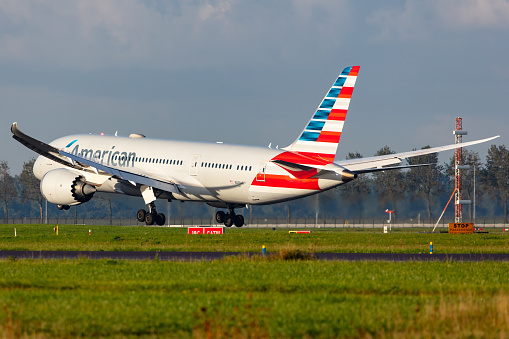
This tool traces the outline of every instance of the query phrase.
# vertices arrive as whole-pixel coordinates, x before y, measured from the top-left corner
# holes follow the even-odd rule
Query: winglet
[[[14,122],[11,126],[12,137],[26,147],[47,158],[51,160],[72,168],[81,169],[81,168],[69,162],[67,158],[61,156],[58,149],[48,144],[44,143],[21,132],[18,127],[17,122]]]

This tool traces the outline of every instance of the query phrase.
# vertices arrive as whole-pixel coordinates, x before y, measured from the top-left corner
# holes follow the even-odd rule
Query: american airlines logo
[[[115,150],[115,146],[108,150],[96,150],[88,148],[82,148],[81,150],[79,144],[76,144],[70,153],[88,160],[94,161],[103,165],[109,166],[128,167],[134,167],[134,161],[136,157],[136,152],[129,152]],[[67,145],[66,148],[70,147],[78,140],[74,140],[74,141]]]

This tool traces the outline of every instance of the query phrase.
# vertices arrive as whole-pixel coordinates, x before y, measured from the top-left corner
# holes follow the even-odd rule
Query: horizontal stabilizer
[[[272,160],[271,162],[275,163],[281,166],[281,167],[290,169],[296,171],[309,171],[314,169],[317,167],[311,167],[313,166],[299,164],[281,160]]]
[[[307,179],[315,176],[318,172],[317,168],[308,165],[304,165],[291,162],[282,160],[271,160],[271,161],[284,169],[290,173],[290,174],[299,179]]]
[[[287,171],[297,179],[301,179],[320,178],[329,175],[335,175],[340,174],[343,182],[351,181],[357,177],[357,173],[355,173],[339,166],[333,164],[319,165],[301,164],[293,162],[277,159],[270,160]]]

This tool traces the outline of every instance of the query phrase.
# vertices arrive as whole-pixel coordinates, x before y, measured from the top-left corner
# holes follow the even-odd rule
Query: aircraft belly
[[[280,187],[258,186],[251,186],[249,192],[252,204],[263,204],[273,202],[291,200],[300,197],[316,193],[319,191],[307,189],[299,189]]]
[[[173,197],[179,200],[201,201],[203,202],[212,201],[216,201],[218,200],[217,196],[214,196],[210,191],[203,187],[198,187],[194,186],[192,187],[186,186],[181,189],[181,193],[172,193]]]
[[[230,203],[248,204],[250,201],[248,193],[249,189],[249,186],[244,178],[231,179],[223,177],[209,175],[207,176],[205,175],[197,177],[206,192],[201,195],[208,200],[206,201],[222,201]],[[185,191],[187,194],[187,189]]]
[[[239,188],[233,188],[229,190],[224,190],[220,192],[218,198],[223,201],[228,202],[232,202],[242,204],[249,204],[251,201],[248,194],[248,190],[247,188],[243,188],[237,187]]]

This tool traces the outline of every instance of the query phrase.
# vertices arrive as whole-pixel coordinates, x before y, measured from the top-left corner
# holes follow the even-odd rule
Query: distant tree
[[[108,209],[109,213],[109,224],[112,225],[112,200],[104,195],[98,195],[94,198],[96,198],[95,203],[96,201],[96,206],[100,208],[104,206],[98,206],[101,205],[98,200],[102,200],[107,202]]]
[[[370,191],[371,184],[371,180],[369,176],[364,174],[359,176],[354,180],[345,184],[340,186],[342,196],[344,197],[344,201],[348,203],[356,206],[358,218],[360,223],[362,219],[362,213],[365,199],[369,195]],[[346,158],[347,160],[354,159],[358,159],[363,157],[360,153],[356,152],[357,153],[349,153]]]
[[[38,205],[40,214],[40,222],[43,223],[43,207],[44,199],[40,191],[40,182],[33,173],[33,168],[35,161],[34,157],[28,161],[23,164],[22,172],[19,177],[19,181],[21,185],[21,197],[22,203],[26,203],[28,201],[33,201]]]
[[[0,161],[0,199],[3,203],[4,210],[5,214],[5,217],[8,223],[8,204],[16,198],[16,191],[15,187],[14,178],[10,174],[10,170],[7,161]]]
[[[476,152],[464,149],[462,151],[462,164],[470,166],[469,170],[462,170],[462,199],[469,200],[473,200],[474,188],[474,171],[479,179],[482,171],[482,165],[479,154]],[[455,158],[456,157],[452,156],[446,169],[447,174],[451,180],[451,189],[454,190],[455,176]],[[469,217],[472,221],[472,205],[469,205]]]
[[[507,223],[507,205],[509,197],[509,152],[504,145],[498,147],[493,144],[488,151],[486,159],[486,166],[483,172],[483,182],[486,189],[494,198],[499,200],[504,209],[504,223]]]
[[[387,202],[392,203],[391,209],[397,210],[397,201],[401,199],[404,193],[405,185],[404,175],[398,170],[391,170],[386,172],[382,171],[374,173],[375,188],[378,195],[379,201],[382,207],[386,207]],[[375,153],[375,156],[386,155],[395,153],[387,146],[385,146]]]
[[[431,205],[432,197],[444,191],[444,186],[442,178],[443,174],[443,166],[438,164],[438,153],[434,153],[411,158],[409,160],[409,165],[426,164],[437,164],[432,166],[412,167],[406,176],[408,184],[413,197],[421,198],[425,200],[427,209],[428,220],[431,224],[432,216]],[[421,149],[427,149],[431,146],[426,146]]]

